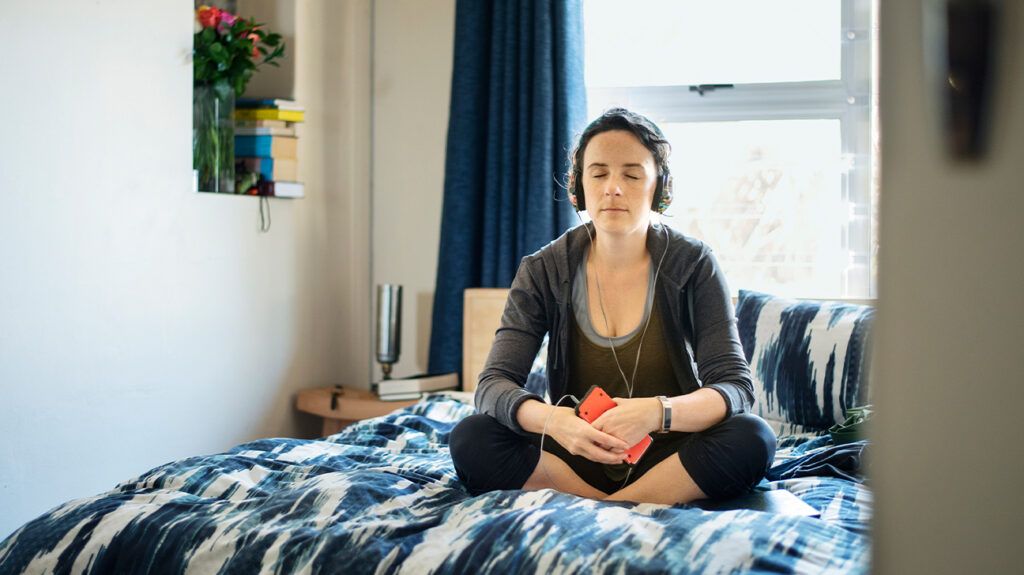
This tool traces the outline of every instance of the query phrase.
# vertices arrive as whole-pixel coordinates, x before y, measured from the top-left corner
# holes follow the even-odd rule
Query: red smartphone
[[[589,423],[593,423],[601,414],[617,405],[607,393],[603,389],[598,386],[594,385],[588,391],[580,402],[575,408],[576,415],[584,419]]]
[[[575,414],[592,424],[601,414],[617,405],[607,393],[598,386],[594,385],[588,391],[575,409]],[[626,463],[634,466],[640,459],[652,443],[652,438],[648,434],[640,442],[628,449],[625,453]]]

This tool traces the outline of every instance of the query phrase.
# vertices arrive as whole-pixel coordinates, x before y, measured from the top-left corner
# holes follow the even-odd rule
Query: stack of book
[[[244,98],[237,101],[234,115],[235,121],[235,147],[236,167],[241,181],[250,183],[238,193],[295,198],[304,196],[304,184],[298,181],[298,138],[295,125],[304,121],[304,108],[292,100],[278,99],[252,99]],[[256,178],[246,178],[245,174],[254,174]]]
[[[459,389],[459,378],[456,372],[436,375],[425,374],[398,379],[388,379],[375,382],[371,387],[381,400],[390,401],[417,399],[430,392]]]

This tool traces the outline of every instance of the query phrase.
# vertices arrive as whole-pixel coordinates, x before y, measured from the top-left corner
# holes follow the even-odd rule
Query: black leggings
[[[683,466],[703,492],[713,499],[726,499],[746,492],[764,477],[773,462],[776,445],[776,434],[760,417],[750,414],[738,414],[704,431],[691,433],[674,432],[663,435],[651,435],[656,439],[628,478],[630,484],[667,457],[677,453]],[[450,449],[457,474],[471,493],[475,495],[494,490],[521,489],[536,467],[540,458],[540,434],[519,435],[488,415],[476,414],[463,419],[451,432]],[[605,474],[604,465],[569,453],[549,435],[544,440],[544,449],[566,462],[580,478],[598,490],[610,494],[622,487],[622,481],[614,481]]]

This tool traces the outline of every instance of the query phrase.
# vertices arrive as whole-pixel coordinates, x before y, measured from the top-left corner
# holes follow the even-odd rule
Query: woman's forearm
[[[519,406],[516,415],[517,422],[525,431],[533,433],[541,433],[544,427],[546,420],[552,415],[552,411],[555,407],[535,399],[528,399]]]
[[[672,409],[672,431],[696,432],[705,430],[724,420],[727,413],[727,406],[721,394],[712,389],[702,388],[688,394],[671,397]],[[553,409],[572,409],[567,407],[557,408],[534,399],[528,399],[519,406],[516,415],[517,422],[526,432],[541,433]],[[661,409],[655,400],[651,400],[655,409]]]
[[[722,395],[713,389],[702,388],[690,393],[670,398],[672,406],[672,418],[671,431],[693,432],[702,431],[711,427],[724,420],[727,413],[727,406]]]

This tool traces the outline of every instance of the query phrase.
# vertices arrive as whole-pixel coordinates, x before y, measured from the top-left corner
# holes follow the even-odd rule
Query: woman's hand
[[[616,464],[624,461],[624,452],[633,444],[628,444],[622,440],[599,430],[586,421],[576,415],[572,408],[564,407],[554,407],[555,411],[551,416],[548,428],[549,435],[571,454],[584,457],[594,462],[606,464]]]
[[[644,436],[661,428],[661,403],[656,397],[627,399],[623,398],[612,398],[617,406],[606,411],[592,423],[593,427],[598,430],[620,439],[630,447],[640,442]]]

